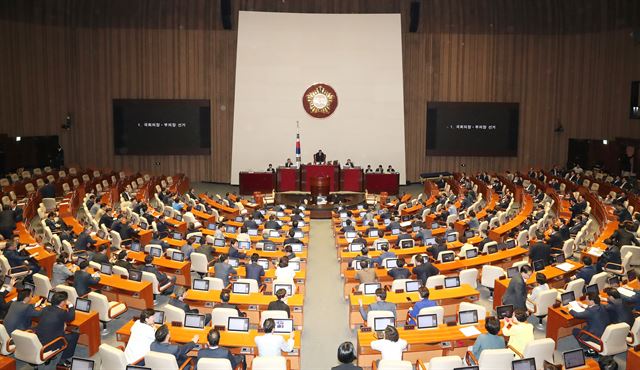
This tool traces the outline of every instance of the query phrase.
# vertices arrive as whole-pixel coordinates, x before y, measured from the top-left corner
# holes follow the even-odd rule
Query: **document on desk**
[[[635,295],[635,293],[634,291],[624,287],[618,287],[617,290],[620,294],[626,297],[631,297]]]
[[[470,337],[479,335],[482,333],[474,326],[470,326],[466,327],[463,327],[459,329],[465,337]]]
[[[591,247],[588,251],[587,253],[597,257],[600,257],[604,252],[604,250],[595,247]]]
[[[570,310],[574,310],[576,312],[584,312],[584,308],[583,308],[575,301],[573,301],[568,304]]]
[[[567,272],[571,270],[574,266],[574,265],[568,262],[564,262],[555,266],[557,268],[565,272]]]

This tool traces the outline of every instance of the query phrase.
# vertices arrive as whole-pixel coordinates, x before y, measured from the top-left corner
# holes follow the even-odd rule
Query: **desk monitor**
[[[568,291],[566,292],[561,294],[561,304],[564,306],[568,305],[571,302],[575,301],[575,295],[574,291]]]
[[[228,233],[232,233],[230,234],[236,233],[237,229],[235,226],[226,226],[226,232]]]
[[[348,248],[350,252],[359,252],[363,249],[364,245],[360,243],[351,243],[350,245],[349,243],[349,248]]]
[[[184,323],[184,327],[189,328],[203,329],[205,325],[205,315],[195,314],[188,314],[188,312],[185,316]]]
[[[608,279],[608,285],[614,287],[618,287],[620,284],[620,280],[618,276],[613,276]]]
[[[628,281],[630,282],[636,279],[637,278],[637,274],[635,270],[632,269],[627,272]]]
[[[447,235],[447,239],[446,237],[447,242],[454,242],[458,239],[457,238],[455,234],[451,234]]]
[[[587,286],[585,290],[585,293],[593,292],[597,294],[599,293],[599,289],[597,284],[593,284],[588,286]]]
[[[347,212],[340,212],[339,215],[340,218],[344,218],[343,219],[348,217],[348,216]]]
[[[237,222],[244,222],[244,218],[242,216],[238,216],[233,219]]]
[[[96,232],[96,236],[101,239],[105,239],[106,237],[105,232],[103,230],[99,230]]]
[[[505,241],[505,243],[508,249],[511,249],[516,247],[516,240],[514,239],[509,239]]]
[[[440,227],[439,223],[437,222],[433,222],[431,225],[431,229],[436,229]]]
[[[409,217],[408,220],[400,223],[399,225],[403,228],[405,228],[411,225],[411,222]]]
[[[277,250],[277,248],[276,244],[271,241],[265,241],[263,244],[262,250],[264,251],[273,252]]]
[[[180,262],[184,262],[185,257],[183,252],[173,252],[172,255],[171,259],[174,261]]]
[[[379,230],[377,229],[372,229],[368,231],[368,236],[371,237],[379,237]]]
[[[162,253],[162,248],[156,247],[151,247],[149,250],[149,254],[153,257],[161,257]]]
[[[224,247],[225,245],[225,239],[219,238],[215,238],[213,242],[213,245],[216,247]]]
[[[349,238],[353,239],[354,238],[358,235],[357,234],[355,231],[346,231],[344,234],[345,238],[346,238],[350,239]]]
[[[173,239],[177,240],[181,240],[182,238],[182,234],[177,232],[173,233]]]
[[[268,235],[269,235],[270,238],[276,238],[280,237],[280,234],[278,230],[270,230]]]
[[[362,268],[360,264],[361,261],[352,261],[352,267],[356,270],[362,270]]]
[[[519,267],[509,267],[507,270],[507,277],[511,279],[512,278],[516,276],[519,272]]]
[[[510,318],[513,316],[514,306],[512,305],[501,305],[503,306],[498,306],[496,309],[496,314],[498,319]]]
[[[194,279],[193,282],[193,288],[194,290],[203,291],[209,291],[209,280],[203,279]]]
[[[467,238],[471,238],[475,236],[475,232],[472,230],[466,230],[465,233],[465,237]]]
[[[545,266],[545,265],[543,260],[537,260],[533,261],[533,268],[536,272],[544,270]]]
[[[248,332],[249,330],[249,318],[237,317],[228,317],[227,329],[228,331],[237,332]]]
[[[72,359],[71,366],[71,370],[94,370],[95,362],[92,360],[73,357]]]
[[[289,244],[291,247],[293,252],[295,253],[302,252],[304,247],[302,243],[293,243]]]
[[[411,248],[414,246],[414,241],[411,239],[405,239],[400,241],[400,246],[402,249]]]
[[[494,244],[492,245],[487,246],[487,250],[488,254],[493,254],[498,252],[498,245]]]
[[[451,288],[460,287],[460,279],[458,276],[454,276],[452,277],[445,277],[444,282],[445,289],[446,288]]]
[[[270,266],[269,261],[266,259],[260,258],[259,260],[258,258],[257,264],[263,267],[264,270],[268,270]]]
[[[249,294],[250,292],[250,283],[240,282],[234,282],[232,285],[232,293],[237,294]]]
[[[375,243],[375,249],[378,250],[382,250],[383,247],[386,247],[388,251],[389,245],[390,244],[386,241],[383,242],[381,242]]]
[[[374,326],[373,330],[376,331],[383,331],[385,330],[387,326],[394,326],[395,328],[395,319],[392,315],[391,317],[378,317],[374,318]]]
[[[47,297],[47,302],[51,303],[51,300],[53,296],[56,292],[56,291],[52,289],[52,290],[49,291]]]
[[[415,232],[419,232],[421,228],[421,226],[420,225],[416,225],[412,227],[412,231]]]
[[[373,295],[378,288],[381,288],[381,284],[379,283],[365,283],[363,287],[363,294],[368,295]]]
[[[458,313],[459,317],[459,324],[462,325],[470,325],[477,324],[478,322],[478,311],[476,310],[464,310],[466,311],[461,311]]]
[[[466,249],[465,254],[467,259],[474,258],[478,256],[478,249],[476,248]]]
[[[300,230],[296,230],[293,237],[296,238],[303,238],[304,236],[303,232]]]
[[[442,258],[442,262],[451,262],[455,260],[455,253],[446,251],[441,253]]]
[[[436,243],[436,239],[432,237],[433,238],[428,238],[425,240],[425,244],[430,246],[431,245],[435,245]]]
[[[275,326],[273,332],[276,333],[291,333],[293,330],[293,319],[274,319]]]
[[[141,250],[141,244],[138,242],[132,242],[131,246],[130,247],[131,250],[136,252],[140,252]]]
[[[577,349],[569,351],[563,353],[563,356],[565,369],[571,369],[583,366],[586,364],[584,354],[582,349]]]
[[[497,250],[499,251],[503,251],[507,249],[507,245],[504,243],[501,243],[497,244]]]
[[[153,319],[154,317],[154,324],[158,324],[161,325],[164,323],[165,319],[165,312],[163,311],[155,311],[154,314]]]
[[[249,234],[247,235],[253,236],[257,236],[258,234],[258,230],[256,229],[248,229],[247,233]]]
[[[437,318],[437,314],[423,314],[417,316],[417,328],[419,329],[423,329],[436,328],[438,325]]]
[[[289,267],[291,267],[295,272],[300,271],[301,267],[300,265],[300,261],[296,261],[298,260],[294,261],[289,261],[288,263]]]
[[[536,370],[535,359],[536,358],[525,358],[527,359],[515,360],[512,363],[512,370]]]
[[[86,313],[90,311],[91,305],[91,300],[78,297],[77,299],[76,297],[75,308],[78,310]]]
[[[164,216],[167,217],[171,217],[172,213],[172,212],[173,211],[168,209],[164,211]]]
[[[285,289],[287,293],[286,292],[286,296],[292,296],[293,294],[293,288],[292,284],[274,284],[273,291],[276,292],[280,289]]]
[[[76,261],[76,265],[80,265],[81,263],[87,261],[88,263],[88,259],[86,257],[82,257],[78,256]]]
[[[555,256],[555,260],[554,258],[556,264],[564,263],[566,259],[565,258],[564,254],[563,253]]]
[[[152,370],[151,368],[147,367],[131,365],[127,365],[126,370]]]
[[[285,212],[283,211],[278,211],[277,213],[276,211],[276,216],[279,217],[283,217],[285,216]]]
[[[227,261],[232,267],[237,268],[239,265],[239,260],[235,258],[228,258]]]
[[[364,205],[360,204],[358,204],[357,207],[358,210],[362,210],[364,209]]]
[[[389,259],[385,259],[384,264],[385,262],[385,268],[390,269],[398,267],[397,264],[398,259],[390,258]]]
[[[285,223],[281,220],[276,220],[276,222],[279,226],[283,226],[284,224]],[[278,216],[281,217],[283,216]],[[277,231],[276,229],[275,231]]]
[[[421,285],[421,281],[417,280],[410,280],[405,282],[405,292],[409,293],[418,291]]]
[[[130,270],[129,273],[129,280],[140,282],[142,279],[142,272],[140,271],[134,270]]]
[[[242,250],[243,249],[247,250],[251,249],[251,242],[249,241],[239,241],[238,244],[238,249]]]
[[[108,275],[112,275],[112,266],[109,264],[101,264],[100,267],[100,272],[103,274]]]
[[[178,221],[182,221],[183,218],[181,214],[176,213],[173,218]]]
[[[207,229],[210,230],[215,230],[217,229],[217,225],[214,223],[210,223],[207,225]]]
[[[393,228],[392,230],[391,228],[391,233],[392,235],[396,235],[400,234],[400,229],[398,228]]]

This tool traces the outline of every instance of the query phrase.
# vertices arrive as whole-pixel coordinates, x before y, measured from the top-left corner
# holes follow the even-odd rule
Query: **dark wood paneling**
[[[219,0],[3,0],[0,5],[0,130],[11,135],[59,135],[69,164],[148,171],[155,173],[185,173],[195,180],[229,182],[230,172],[238,10],[326,13],[402,13],[407,180],[415,180],[422,171],[474,171],[488,169],[498,171],[535,166],[545,167],[565,161],[568,137],[598,139],[620,137],[640,137],[640,125],[628,119],[629,81],[640,79],[640,46],[630,38],[631,30],[640,28],[640,2],[632,0],[422,0],[419,33],[408,33],[409,0],[243,0],[233,1],[233,31],[223,31],[219,13]],[[115,156],[113,151],[111,102],[112,98],[176,98],[211,99],[212,107],[212,154],[208,156]],[[461,157],[431,157],[424,154],[426,131],[426,105],[428,101],[505,101],[521,103],[519,156],[512,158]],[[71,130],[60,129],[68,111],[73,114],[74,124]],[[566,130],[560,135],[552,131],[559,121]]]

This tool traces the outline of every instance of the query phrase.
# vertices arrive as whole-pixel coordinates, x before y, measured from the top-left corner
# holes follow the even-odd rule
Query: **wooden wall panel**
[[[15,136],[59,134],[69,164],[166,173],[184,172],[195,180],[229,182],[230,170],[238,10],[326,13],[402,13],[407,179],[416,180],[422,171],[453,170],[502,170],[564,163],[569,137],[588,138],[640,137],[640,123],[627,119],[630,81],[640,79],[640,47],[629,35],[633,29],[640,30],[640,2],[632,0],[476,0],[423,0],[418,33],[408,33],[410,0],[233,0],[233,30],[222,30],[217,0],[4,0],[0,5],[0,131]],[[210,156],[117,156],[113,154],[111,100],[115,98],[181,98],[210,99],[212,108],[212,152]],[[519,155],[513,158],[465,157],[436,157],[425,155],[426,105],[430,101],[512,101],[521,103]],[[75,123],[70,131],[60,129],[67,112],[71,112]],[[560,122],[566,131],[559,135],[552,131]]]

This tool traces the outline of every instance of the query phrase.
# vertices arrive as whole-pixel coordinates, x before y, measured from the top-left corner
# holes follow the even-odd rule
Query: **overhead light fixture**
[[[604,145],[608,145],[608,140],[607,139],[603,139],[602,142]]]
[[[21,141],[21,137],[19,136],[16,137],[16,142],[20,142]]]

